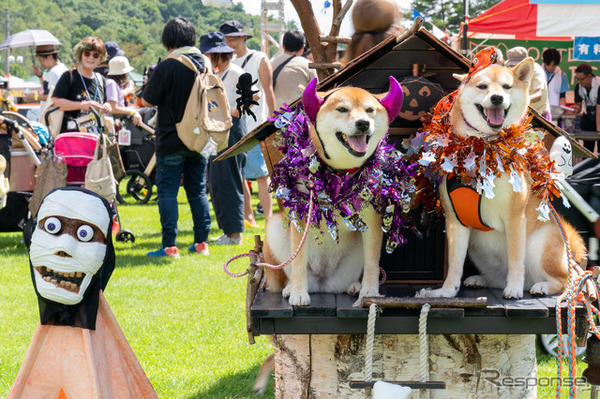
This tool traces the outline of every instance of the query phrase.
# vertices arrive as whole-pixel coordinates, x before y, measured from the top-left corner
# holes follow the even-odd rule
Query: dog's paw
[[[503,294],[503,298],[508,299],[519,299],[523,297],[523,285],[518,286],[508,285],[504,288]]]
[[[289,299],[289,304],[293,306],[305,306],[310,305],[310,297],[308,293],[304,291],[305,292],[301,291],[297,292],[290,292]]]
[[[438,289],[424,288],[419,291],[415,294],[415,297],[420,298],[430,298],[447,297],[449,298],[457,296],[458,290],[450,289],[446,289],[442,287]]]
[[[379,291],[378,287],[372,288],[365,287],[363,286],[360,290],[359,296],[357,302],[356,300],[352,307],[361,307],[363,306],[362,302],[362,298],[365,297],[383,297],[383,295],[379,293]]]
[[[478,275],[468,277],[463,284],[465,287],[472,288],[482,288],[487,286],[487,282],[482,276]]]
[[[362,284],[359,282],[355,282],[351,284],[350,284],[345,291],[346,294],[352,296],[354,296],[358,295],[361,290]]]
[[[282,291],[282,297],[285,298],[289,298],[290,296],[291,290],[291,286],[288,284]]]
[[[535,284],[534,284],[530,290],[530,294],[533,296],[542,296],[549,295],[550,293],[550,287],[548,282],[539,282]]]
[[[364,286],[360,289],[359,294],[359,299],[365,297],[377,297],[384,296],[379,293],[379,288],[378,286],[374,287],[370,287]]]

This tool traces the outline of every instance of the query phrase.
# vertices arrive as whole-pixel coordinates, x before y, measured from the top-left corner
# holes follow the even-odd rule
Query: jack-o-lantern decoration
[[[433,82],[423,77],[417,76],[409,76],[399,81],[402,87],[404,94],[404,99],[403,104],[398,116],[401,120],[413,122],[418,120],[431,110],[433,106],[446,95],[441,85]]]

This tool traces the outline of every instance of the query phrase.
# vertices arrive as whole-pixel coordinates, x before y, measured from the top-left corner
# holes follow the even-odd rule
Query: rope
[[[592,273],[588,271],[578,274],[574,267],[578,264],[573,260],[571,250],[565,230],[554,208],[550,205],[553,214],[558,224],[566,246],[569,265],[569,273],[567,286],[564,291],[558,298],[556,304],[556,320],[558,341],[557,374],[557,379],[556,398],[560,399],[562,380],[562,367],[563,355],[566,354],[568,367],[568,374],[570,379],[569,392],[569,398],[575,399],[577,395],[576,387],[574,383],[576,375],[576,309],[577,302],[584,304],[586,309],[587,323],[590,331],[593,332],[600,340],[600,333],[594,321],[594,315],[599,315],[598,309],[591,304],[589,297],[592,293],[588,291],[588,296],[585,296],[582,290],[586,283],[591,281],[592,287],[595,291],[597,298],[600,298],[600,285],[593,278]],[[561,305],[563,301],[567,302],[567,324],[568,343],[566,353],[562,343],[562,310]]]
[[[248,270],[244,271],[245,272],[236,273],[230,272],[228,269],[228,265],[235,260],[236,260],[243,257],[250,257],[254,255],[260,257],[258,258],[262,260],[262,256],[260,254],[249,252],[251,253],[247,253],[239,254],[231,258],[227,261],[225,263],[223,267],[224,270],[227,275],[231,277],[241,277],[248,274]]]
[[[429,303],[425,303],[421,309],[419,320],[419,339],[420,361],[420,377],[422,382],[428,381],[429,377],[429,369],[428,365],[429,349],[427,331],[427,318],[431,307]]]
[[[375,323],[377,316],[377,304],[372,303],[369,308],[368,320],[367,329],[367,339],[366,346],[365,365],[364,378],[366,382],[372,382],[373,356],[374,338],[375,330]]]
[[[308,212],[307,219],[301,241],[296,249],[289,259],[282,263],[278,265],[274,265],[267,263],[261,262],[256,264],[257,267],[264,267],[277,270],[277,269],[281,269],[286,266],[294,260],[297,256],[304,245],[308,235],[312,221],[313,201],[314,191],[310,191],[309,207]],[[226,274],[232,277],[241,277],[248,274],[248,270],[238,273],[233,273],[228,270],[228,265],[233,261],[243,257],[248,257],[254,254],[250,253],[245,253],[243,254],[239,254],[231,258],[224,264],[223,268]],[[261,257],[259,257],[261,261],[265,260]]]

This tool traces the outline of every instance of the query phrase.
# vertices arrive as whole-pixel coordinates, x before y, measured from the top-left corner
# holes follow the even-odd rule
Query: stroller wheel
[[[147,175],[140,171],[135,170],[127,171],[127,175],[119,180],[116,199],[122,204],[130,204],[139,203],[143,204],[147,203],[152,195],[152,191],[153,187],[151,179]]]
[[[134,234],[130,231],[126,229],[122,229],[118,232],[116,236],[116,240],[120,242],[129,242],[133,243],[135,242],[135,238]]]

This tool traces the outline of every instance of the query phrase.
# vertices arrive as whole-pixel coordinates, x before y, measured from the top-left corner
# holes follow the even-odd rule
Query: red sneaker
[[[209,255],[209,252],[208,245],[205,241],[200,243],[196,243],[190,246],[189,248],[189,252],[194,253],[198,253],[204,255]]]

